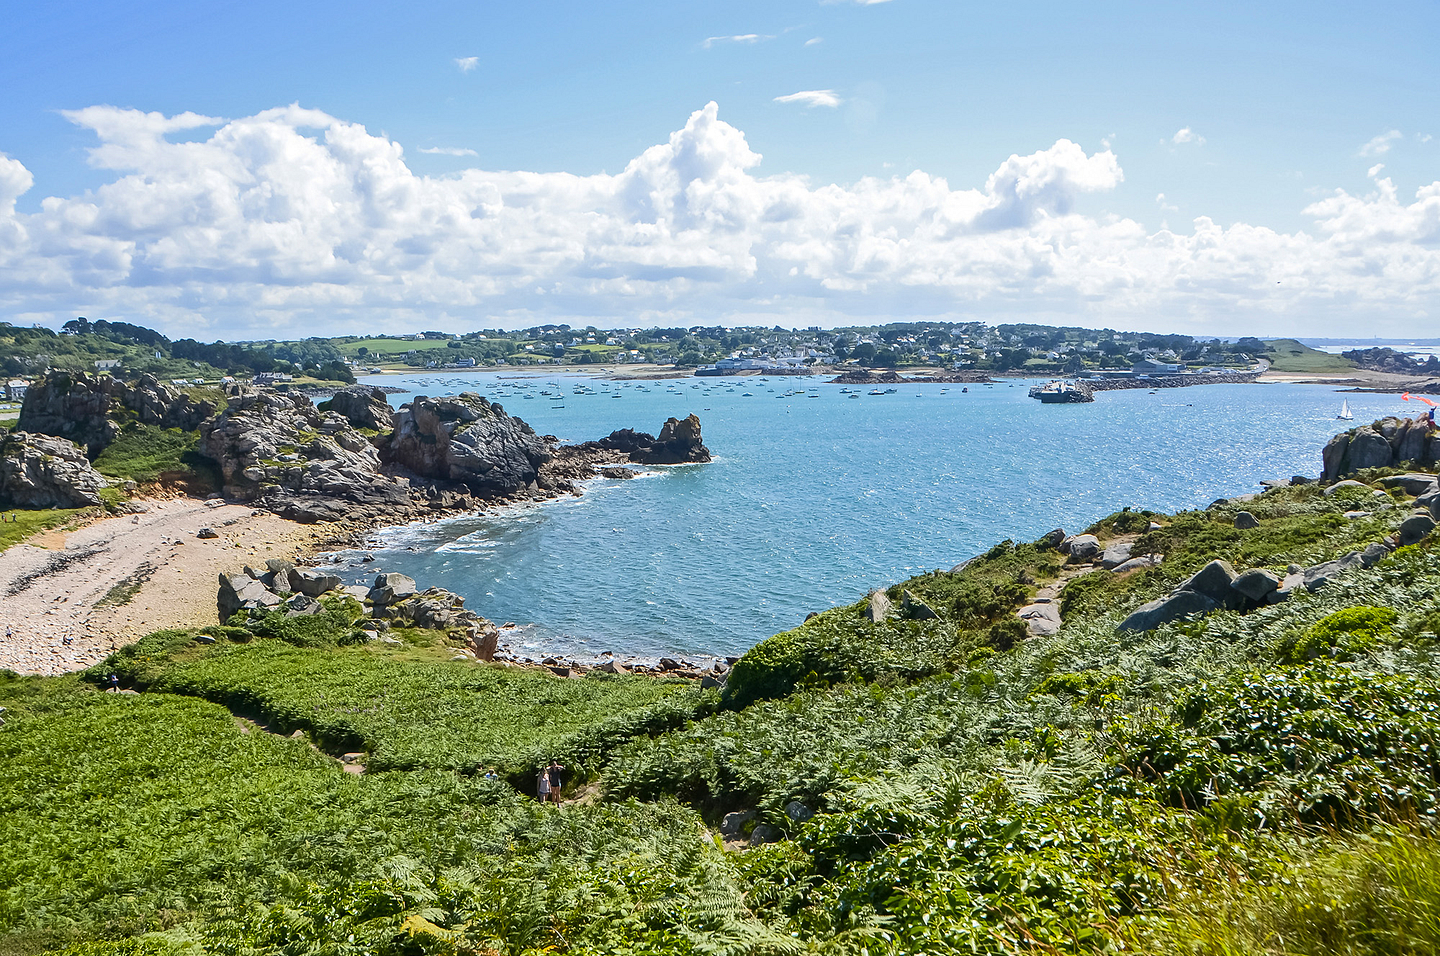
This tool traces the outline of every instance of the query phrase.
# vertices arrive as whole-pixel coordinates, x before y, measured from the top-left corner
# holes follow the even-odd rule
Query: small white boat
[[[1342,400],[1342,408],[1337,417],[1337,419],[1346,421],[1353,420],[1354,417],[1348,406],[1348,400]]]

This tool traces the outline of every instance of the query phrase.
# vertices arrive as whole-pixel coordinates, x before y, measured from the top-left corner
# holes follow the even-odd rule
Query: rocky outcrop
[[[420,477],[463,485],[475,496],[490,498],[508,496],[527,489],[537,490],[538,468],[552,457],[550,447],[522,420],[509,416],[499,404],[493,404],[477,394],[467,392],[453,398],[429,398],[421,395],[395,413],[395,431],[380,444],[380,459]]]
[[[77,445],[63,438],[17,431],[0,438],[0,507],[43,508],[77,508],[102,504],[99,493],[108,483],[93,467]]]
[[[703,443],[699,417],[691,413],[684,419],[669,418],[663,425],[659,437],[628,429],[619,430],[595,443],[600,448],[625,453],[632,462],[640,464],[673,464],[709,462],[712,454]]]
[[[335,412],[343,416],[353,428],[367,429],[382,433],[389,433],[395,429],[394,411],[389,404],[386,394],[382,389],[363,386],[354,386],[337,391],[330,399],[318,403],[317,407],[320,412]]]
[[[29,387],[24,400],[18,425],[20,430],[66,438],[84,447],[91,458],[97,456],[129,422],[192,431],[216,411],[212,403],[197,400],[147,374],[130,384],[109,376],[54,370]]]
[[[1425,415],[1412,419],[1391,417],[1334,436],[1326,445],[1322,453],[1324,481],[1333,481],[1366,468],[1393,467],[1408,464],[1433,467],[1440,462],[1440,433],[1431,427]]]
[[[379,455],[366,437],[354,429],[342,415],[334,412],[322,413],[304,396],[242,390],[230,399],[229,409],[201,425],[201,452],[219,464],[227,497],[256,502],[295,521],[310,522],[411,508],[409,483],[381,474]]]

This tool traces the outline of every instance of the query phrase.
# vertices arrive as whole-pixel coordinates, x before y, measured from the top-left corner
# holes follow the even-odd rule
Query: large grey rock
[[[1233,521],[1233,526],[1239,530],[1248,530],[1256,528],[1260,526],[1259,520],[1251,513],[1247,511],[1241,511],[1236,514]]]
[[[1385,487],[1399,487],[1407,494],[1416,497],[1437,491],[1437,475],[1424,473],[1410,473],[1404,475],[1387,477],[1380,480],[1380,484]]]
[[[909,620],[920,620],[935,619],[940,616],[925,602],[912,592],[907,589],[902,592],[901,609],[901,616]]]
[[[1385,559],[1393,550],[1389,544],[1384,542],[1374,542],[1367,546],[1361,553],[1361,564],[1365,567],[1370,567]]]
[[[463,597],[443,589],[433,587],[420,594],[393,602],[375,602],[380,605],[387,605],[382,610],[392,619],[409,621],[418,627],[431,629],[446,630],[453,628],[482,628],[490,623],[472,612],[465,610]]]
[[[1078,562],[1083,562],[1092,560],[1101,553],[1101,545],[1096,536],[1089,534],[1080,534],[1068,539],[1068,552],[1072,559]]]
[[[891,613],[892,603],[884,589],[877,589],[869,595],[868,601],[863,613],[871,621],[875,623],[883,622]]]
[[[793,800],[786,804],[784,811],[788,819],[795,823],[802,823],[814,816],[814,811],[799,801]]]
[[[725,814],[720,825],[720,833],[725,837],[731,839],[739,837],[743,832],[744,825],[755,819],[756,815],[756,810],[746,810],[744,811],[737,811]]]
[[[290,618],[315,615],[323,610],[322,606],[315,598],[302,593],[296,593],[282,603],[285,616]]]
[[[1108,570],[1112,570],[1130,559],[1133,551],[1133,542],[1120,542],[1112,544],[1104,550],[1101,556],[1101,566]]]
[[[1231,586],[1235,591],[1252,601],[1259,602],[1266,600],[1271,593],[1278,590],[1281,582],[1278,576],[1265,569],[1251,569],[1239,575],[1232,581]]]
[[[1273,604],[1289,600],[1296,590],[1304,587],[1304,572],[1298,570],[1290,572],[1282,579],[1278,588],[1267,597],[1266,603]]]
[[[290,567],[286,576],[291,590],[313,598],[317,598],[330,591],[340,587],[343,582],[340,577],[315,570]]]
[[[319,403],[316,408],[322,412],[333,411],[343,416],[352,427],[386,433],[394,429],[394,411],[390,406],[385,392],[378,388],[363,386],[352,386],[338,391],[329,399]]]
[[[208,402],[198,401],[147,374],[130,384],[107,375],[53,369],[28,388],[17,425],[19,430],[67,438],[86,448],[91,459],[113,441],[127,422],[135,421],[144,424],[191,431],[214,412],[214,406]]]
[[[1401,523],[1398,534],[1400,546],[1404,546],[1418,543],[1428,536],[1435,528],[1437,524],[1436,520],[1427,514],[1416,514]]]
[[[539,467],[553,456],[548,446],[525,421],[509,416],[499,404],[494,404],[475,393],[465,392],[454,398],[431,399],[422,395],[399,409],[395,416],[395,432],[379,446],[382,460],[401,467],[418,476],[461,484],[480,497],[503,497],[535,486]]]
[[[0,436],[0,507],[43,508],[76,508],[99,505],[102,501],[98,493],[108,485],[76,445],[68,439],[17,431]]]
[[[1163,560],[1162,555],[1152,554],[1134,557],[1111,569],[1112,573],[1122,574],[1137,570],[1158,566]]]
[[[1035,545],[1039,548],[1045,550],[1056,549],[1067,537],[1063,529],[1058,528],[1049,532],[1040,538],[1036,540]]]
[[[1220,605],[1203,594],[1193,591],[1177,591],[1167,596],[1148,603],[1137,609],[1118,626],[1117,630],[1138,632],[1151,630],[1190,614],[1207,613],[1217,609]]]
[[[1306,589],[1312,592],[1321,589],[1337,576],[1353,568],[1363,566],[1363,560],[1360,552],[1350,552],[1342,557],[1307,568],[1303,571],[1303,582]]]
[[[303,522],[338,520],[368,511],[381,514],[410,507],[410,483],[381,474],[379,455],[369,441],[336,412],[321,414],[307,398],[297,395],[242,390],[232,397],[225,412],[201,425],[200,451],[219,464],[227,497],[258,502],[278,514]]]
[[[241,610],[274,608],[280,606],[284,599],[270,590],[259,580],[247,574],[220,573],[219,578],[219,588],[217,598],[217,607],[221,622],[229,619],[232,615]]]
[[[367,596],[369,600],[378,605],[390,605],[414,596],[418,592],[414,578],[399,573],[391,572],[378,574]]]
[[[658,437],[628,429],[617,430],[596,443],[599,447],[626,453],[632,461],[641,464],[676,464],[709,462],[712,455],[703,443],[700,421],[696,415],[690,414],[684,419],[668,418],[662,427]]]
[[[1061,626],[1061,618],[1058,607],[1053,603],[1037,603],[1021,608],[1017,613],[1017,617],[1025,622],[1030,636],[1048,636],[1057,633]]]
[[[1324,465],[1323,478],[1333,480],[1364,468],[1408,465],[1421,467],[1434,465],[1440,455],[1440,444],[1432,434],[1426,415],[1413,418],[1387,418],[1336,436],[1327,444],[1322,454]]]
[[[1218,605],[1233,607],[1236,603],[1236,593],[1232,585],[1238,575],[1228,561],[1218,559],[1208,562],[1177,590],[1202,594]]]

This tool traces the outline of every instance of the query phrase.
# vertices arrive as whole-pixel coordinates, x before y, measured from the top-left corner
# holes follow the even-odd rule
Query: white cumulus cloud
[[[1359,155],[1363,157],[1377,157],[1388,153],[1395,141],[1404,137],[1400,131],[1393,129],[1374,137],[1360,148]]]
[[[474,157],[478,156],[477,152],[473,149],[461,147],[427,147],[419,149],[419,152],[425,154],[453,156],[456,157]]]
[[[781,103],[798,103],[810,108],[820,107],[837,108],[843,101],[834,90],[817,90],[801,91],[791,94],[774,97],[774,102]]]
[[[1197,145],[1203,145],[1206,141],[1204,137],[1194,132],[1191,128],[1187,126],[1177,131],[1171,139],[1172,144],[1181,144],[1194,143]]]
[[[1293,233],[1197,217],[1184,233],[1087,210],[1081,199],[1120,188],[1126,179],[1116,154],[1061,139],[1048,148],[1003,159],[981,185],[955,185],[923,171],[817,186],[798,174],[757,175],[760,156],[712,102],[613,175],[468,169],[440,178],[412,171],[400,143],[328,114],[294,105],[227,120],[98,106],[65,114],[96,137],[88,156],[104,182],[83,193],[16,205],[34,186],[26,166],[0,153],[0,315],[11,321],[53,323],[89,313],[152,325],[175,336],[243,338],[339,332],[357,327],[474,327],[554,321],[619,324],[644,314],[671,323],[849,324],[877,317],[995,318],[1242,334],[1256,331],[1344,332],[1361,311],[1376,334],[1428,327],[1440,319],[1440,181],[1402,198],[1390,179],[1376,179],[1365,196],[1337,190],[1303,210],[1311,225]]]
[[[469,56],[467,57],[456,57],[453,61],[462,73],[467,73],[472,71],[477,68],[479,61],[479,56]]]

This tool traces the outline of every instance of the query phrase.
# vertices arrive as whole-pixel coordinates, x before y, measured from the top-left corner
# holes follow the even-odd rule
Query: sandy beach
[[[272,557],[294,558],[310,552],[324,535],[324,530],[295,523],[247,506],[184,498],[144,500],[145,513],[104,519],[68,533],[46,532],[0,553],[0,636],[9,627],[14,635],[0,638],[0,667],[25,674],[54,674],[81,669],[100,661],[117,647],[159,628],[217,623],[217,574]],[[198,539],[195,534],[204,526],[218,532],[218,539]]]

